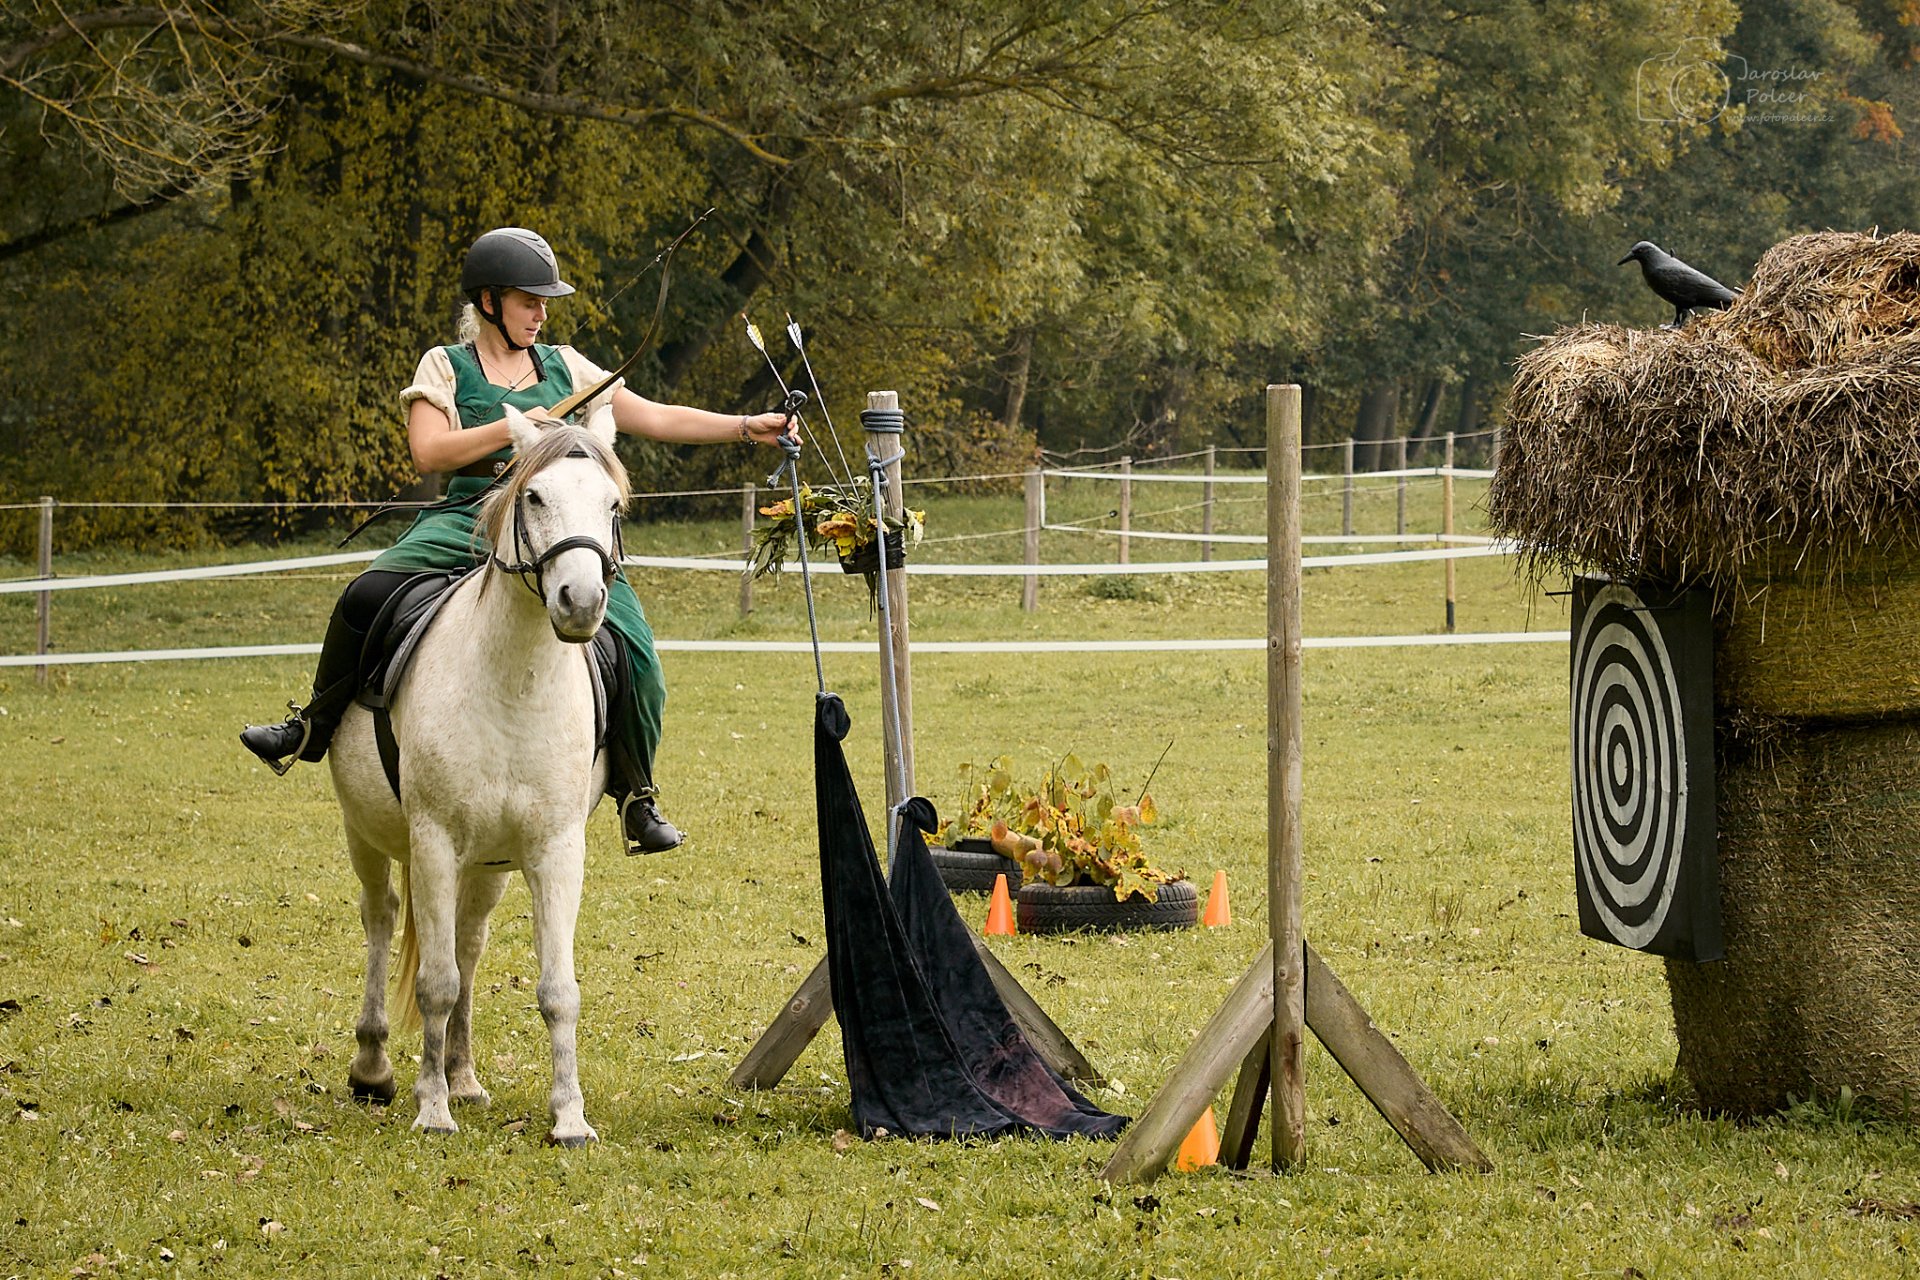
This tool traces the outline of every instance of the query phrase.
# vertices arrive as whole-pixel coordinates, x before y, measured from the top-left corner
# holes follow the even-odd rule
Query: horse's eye
[[[530,505],[538,507],[544,505],[544,501],[540,494],[536,491],[528,490],[527,497]]]

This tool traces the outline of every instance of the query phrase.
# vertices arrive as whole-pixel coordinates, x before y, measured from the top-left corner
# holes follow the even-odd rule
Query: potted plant
[[[1108,930],[1193,927],[1197,914],[1197,894],[1182,873],[1163,870],[1146,855],[1140,831],[1159,817],[1151,793],[1144,788],[1137,803],[1123,804],[1113,789],[1111,768],[1099,762],[1089,766],[1071,754],[1045,772],[1036,786],[1016,786],[1006,757],[998,758],[980,777],[970,775],[969,805],[947,830],[964,837],[985,830],[990,850],[1019,864],[1023,882],[1018,889],[1018,925],[1022,932],[1058,932],[1084,928]]]
[[[877,588],[881,529],[875,518],[870,480],[862,476],[850,483],[800,487],[801,519],[796,520],[793,497],[785,498],[758,510],[767,521],[756,524],[753,534],[752,576],[778,575],[792,551],[796,531],[804,525],[808,546],[823,555],[831,549],[845,573],[860,573],[865,579],[871,596]],[[898,568],[905,563],[905,547],[919,542],[924,534],[925,512],[908,509],[901,518],[886,517],[884,534],[887,568]]]

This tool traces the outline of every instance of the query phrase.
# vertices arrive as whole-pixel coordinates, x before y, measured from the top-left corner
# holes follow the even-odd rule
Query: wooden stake
[[[1120,464],[1120,492],[1118,513],[1119,533],[1118,563],[1122,565],[1130,564],[1130,532],[1132,501],[1132,457],[1122,457]]]
[[[1445,437],[1443,476],[1443,534],[1449,537],[1454,534],[1454,484],[1455,434],[1450,432]],[[1444,562],[1445,600],[1445,628],[1448,633],[1455,632],[1456,594],[1456,579],[1455,560],[1449,559]],[[1452,542],[1445,542],[1445,546],[1452,547]]]
[[[1355,442],[1350,436],[1343,444],[1343,472],[1344,478],[1342,512],[1342,535],[1348,537],[1353,536],[1354,470]],[[1269,424],[1271,429],[1271,407]]]
[[[44,579],[52,578],[52,550],[54,498],[43,495],[40,500],[38,540],[38,576]],[[37,654],[48,654],[51,647],[51,592],[37,592]],[[48,681],[48,666],[39,664],[36,668],[36,681],[43,684]]]
[[[1300,525],[1299,502],[1301,458],[1299,386],[1290,385],[1267,388],[1269,484],[1268,495],[1268,903],[1274,1001],[1270,1073],[1274,1107],[1272,1161],[1276,1170],[1296,1167],[1305,1156],[1304,1033],[1304,987],[1301,895],[1303,852],[1300,824],[1302,798]],[[1347,442],[1350,493],[1352,440]]]
[[[1270,1080],[1271,1030],[1269,1029],[1243,1061],[1233,1095],[1228,1117],[1221,1139],[1220,1162],[1230,1169],[1245,1169],[1250,1164],[1257,1136],[1260,1116],[1269,1090]]]
[[[882,714],[885,721],[899,726],[898,759],[893,735],[887,733],[884,756],[888,812],[892,811],[914,793],[913,725],[907,575],[904,565],[889,569],[882,540],[882,588],[888,592],[889,634],[885,639],[892,647],[895,677],[893,698],[886,700],[884,682]],[[886,485],[885,510],[890,519],[901,520],[905,506],[901,478],[905,433],[898,426],[898,396],[893,390],[868,393],[868,413],[863,415],[869,456],[892,459],[884,469]]]
[[[742,485],[743,558],[751,563],[753,555],[753,535],[756,513],[755,485],[750,481]],[[740,585],[739,616],[745,619],[752,612],[753,576],[750,564],[742,572]]]
[[[1212,560],[1212,543],[1210,539],[1215,527],[1215,485],[1213,481],[1216,465],[1216,446],[1209,444],[1205,450],[1204,467],[1203,500],[1202,533],[1206,539],[1201,542],[1200,558],[1203,563]]]
[[[1408,467],[1408,439],[1403,436],[1397,442],[1396,470],[1402,474],[1397,475],[1396,490],[1396,534],[1404,536],[1406,533],[1407,519],[1407,485],[1408,477],[1404,474]]]
[[[1032,567],[1039,563],[1039,540],[1043,516],[1043,477],[1039,468],[1028,470],[1025,480],[1025,518],[1024,563]],[[1029,613],[1037,611],[1038,575],[1029,575],[1024,578],[1022,594],[1022,609]]]

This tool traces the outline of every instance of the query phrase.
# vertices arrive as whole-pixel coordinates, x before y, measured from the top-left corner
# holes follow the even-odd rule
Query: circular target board
[[[1624,583],[1591,581],[1577,603],[1571,667],[1572,798],[1575,852],[1583,931],[1630,948],[1694,954],[1684,941],[1697,931],[1674,917],[1677,902],[1684,917],[1698,896],[1685,884],[1695,862],[1712,862],[1711,736],[1706,726],[1706,809],[1693,792],[1700,763],[1699,726],[1689,725],[1688,707],[1700,701],[1702,690],[1684,687],[1680,667],[1666,631],[1677,618],[1655,609]],[[1704,650],[1710,664],[1710,635],[1703,639],[1688,638],[1687,648]],[[1708,867],[1715,880],[1710,907],[1717,912],[1717,868]]]

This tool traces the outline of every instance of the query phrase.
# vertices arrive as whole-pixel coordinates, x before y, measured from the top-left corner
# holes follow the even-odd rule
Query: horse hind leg
[[[536,860],[530,859],[524,874],[531,892],[533,924],[541,974],[537,989],[538,1003],[549,1032],[553,1072],[550,1107],[553,1123],[549,1141],[562,1146],[581,1146],[599,1137],[585,1119],[583,1099],[578,1079],[576,1035],[579,1007],[579,988],[575,977],[573,947],[582,887],[584,859],[584,831],[577,830],[564,837]]]
[[[488,941],[490,914],[505,891],[507,876],[500,872],[473,872],[462,877],[455,921],[455,946],[461,988],[448,1022],[446,1069],[450,1102],[460,1104],[489,1105],[490,1095],[477,1078],[471,1044],[471,1020],[475,971]]]
[[[360,909],[367,947],[364,998],[355,1029],[357,1050],[348,1072],[352,1097],[384,1105],[391,1102],[396,1092],[392,1067],[386,1050],[389,1028],[386,995],[391,941],[400,901],[391,884],[389,858],[349,832],[348,841],[351,864],[361,883]]]

